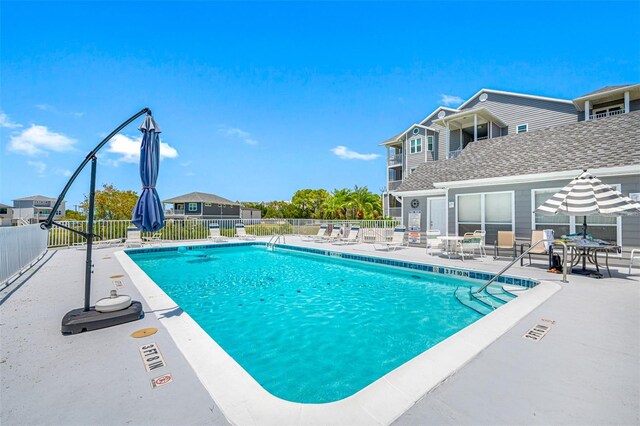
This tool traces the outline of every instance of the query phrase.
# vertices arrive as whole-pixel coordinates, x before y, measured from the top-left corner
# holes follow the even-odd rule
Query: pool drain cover
[[[550,327],[545,325],[539,324],[537,324],[529,330],[524,336],[523,334],[523,338],[528,339],[534,341],[538,341],[542,339],[550,329]]]
[[[130,336],[134,338],[141,338],[155,334],[158,330],[157,328],[146,328],[133,332]]]

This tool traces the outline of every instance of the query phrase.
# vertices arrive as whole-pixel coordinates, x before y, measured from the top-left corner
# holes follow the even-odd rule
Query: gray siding
[[[634,100],[630,101],[630,111],[636,111],[640,110],[640,99],[636,100]]]
[[[532,131],[564,124],[574,123],[578,121],[578,113],[572,103],[562,103],[502,94],[487,93],[488,99],[483,102],[478,101],[479,96],[473,99],[463,110],[471,109],[481,107],[485,108],[503,121],[508,125],[508,134],[512,134],[516,133],[516,129],[519,124],[528,124],[528,130]]]
[[[472,188],[450,189],[448,202],[456,202],[456,194],[465,194],[507,191],[514,191],[515,207],[515,231],[517,239],[524,242],[530,240],[532,225],[532,213],[536,206],[532,206],[531,199],[531,193],[533,189],[556,188],[563,188],[569,181],[565,179],[556,181],[536,182],[523,184],[501,185],[488,186]],[[621,243],[625,252],[640,247],[640,216],[627,216],[622,218],[622,239]],[[621,193],[626,194],[640,191],[640,175],[632,176],[608,177],[600,179],[605,183],[612,184],[621,184]],[[456,233],[456,208],[448,209],[449,231],[450,235]],[[487,235],[487,244],[492,244],[494,236]]]
[[[214,203],[210,206],[203,205],[203,215],[208,216],[229,216],[240,217],[240,206],[228,205],[222,205]]]

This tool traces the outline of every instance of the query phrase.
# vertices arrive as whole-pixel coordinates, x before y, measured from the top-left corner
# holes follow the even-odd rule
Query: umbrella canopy
[[[560,191],[555,194],[535,210],[535,213],[542,215],[551,215],[560,214],[570,216],[585,216],[584,223],[584,234],[586,238],[586,216],[596,215],[607,216],[640,215],[640,203],[635,202],[622,194],[614,188],[605,184],[585,170],[581,175],[574,179]]]
[[[140,174],[143,187],[141,195],[134,208],[132,214],[133,215],[132,222],[137,228],[143,231],[154,232],[160,230],[164,225],[164,214],[161,202],[155,187],[159,172],[160,152],[160,147],[159,134],[161,130],[151,115],[148,113],[139,129],[143,134],[141,146],[140,165]]]

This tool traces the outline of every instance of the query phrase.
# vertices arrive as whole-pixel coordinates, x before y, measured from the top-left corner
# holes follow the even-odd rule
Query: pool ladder
[[[267,243],[266,246],[267,250],[272,251],[274,251],[277,243],[279,243],[282,238],[282,243],[286,243],[286,239],[284,235],[283,234],[279,234],[277,235],[273,235]]]

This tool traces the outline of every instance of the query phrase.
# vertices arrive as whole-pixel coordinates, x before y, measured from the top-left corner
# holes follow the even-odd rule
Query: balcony
[[[451,159],[455,158],[460,155],[463,149],[461,148],[453,151],[450,151],[447,156],[447,159]]]
[[[185,214],[185,210],[183,209],[167,209],[166,208],[165,213],[166,216],[183,215]]]
[[[388,182],[388,191],[392,191],[398,188],[402,182],[402,180],[393,180]]]
[[[392,166],[401,165],[403,164],[403,155],[404,154],[400,153],[399,154],[391,155],[388,158],[388,166]]]
[[[595,114],[590,115],[589,118],[590,120],[602,118],[611,116],[620,115],[625,113],[625,109],[617,109],[619,110],[615,110],[602,112]]]

